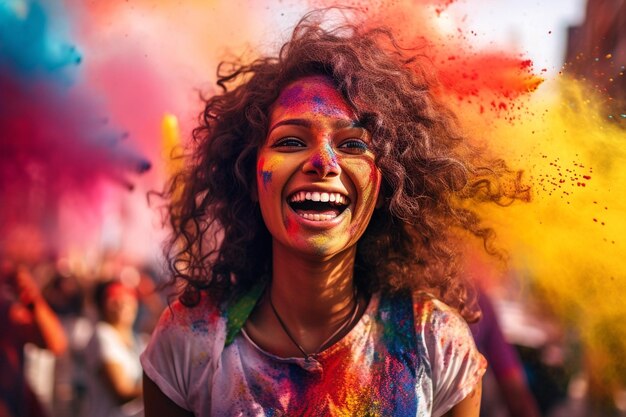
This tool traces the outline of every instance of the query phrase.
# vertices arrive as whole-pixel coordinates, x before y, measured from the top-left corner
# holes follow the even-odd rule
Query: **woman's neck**
[[[354,248],[328,258],[304,257],[283,248],[275,242],[273,249],[272,281],[269,288],[249,318],[245,326],[246,332],[261,348],[282,357],[304,356],[317,353],[322,349],[333,344],[349,331],[362,313],[365,301],[355,290],[353,279],[355,252]]]
[[[355,248],[351,248],[328,259],[298,256],[288,251],[284,251],[280,245],[274,245],[273,252],[273,264],[271,292],[271,299],[278,310],[292,326],[312,329],[329,327],[345,319],[345,316],[356,302],[353,275],[355,255]]]

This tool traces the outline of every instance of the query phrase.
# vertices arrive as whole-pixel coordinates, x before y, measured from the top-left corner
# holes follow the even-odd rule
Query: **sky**
[[[586,1],[582,0],[526,1],[513,0],[482,0],[479,7],[473,2],[458,2],[451,7],[452,11],[466,17],[467,27],[474,29],[477,34],[475,42],[484,47],[498,47],[507,48],[515,45],[519,50],[534,62],[536,68],[547,68],[549,74],[553,75],[558,72],[563,63],[567,31],[567,26],[580,24],[584,18]]]

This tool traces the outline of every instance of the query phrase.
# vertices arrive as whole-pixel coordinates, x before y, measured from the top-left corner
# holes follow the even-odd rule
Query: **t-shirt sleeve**
[[[214,347],[223,341],[223,337],[216,339],[216,315],[202,305],[191,308],[184,307],[176,301],[164,311],[153,333],[146,349],[141,356],[141,363],[145,373],[160,389],[164,394],[182,408],[192,412],[201,378],[206,380],[208,373],[212,372]]]
[[[432,406],[432,417],[440,417],[470,394],[482,377],[486,369],[487,363],[485,359],[477,350],[467,323],[454,309],[435,299],[424,301],[426,307],[422,311],[421,323],[424,340],[431,368],[433,401]]]

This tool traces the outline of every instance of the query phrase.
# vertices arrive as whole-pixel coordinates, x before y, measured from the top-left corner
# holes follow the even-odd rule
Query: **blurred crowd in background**
[[[29,264],[18,263],[10,259],[1,259],[0,284],[0,416],[140,416],[142,411],[140,354],[166,303],[164,295],[155,288],[161,280],[153,267],[124,264],[119,255],[106,255],[96,270],[78,273],[66,259],[51,259]]]

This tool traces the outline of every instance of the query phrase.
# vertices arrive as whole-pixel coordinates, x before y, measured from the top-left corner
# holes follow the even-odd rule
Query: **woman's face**
[[[122,324],[128,326],[132,326],[137,316],[138,303],[137,298],[133,291],[120,283],[114,283],[107,288],[105,293],[104,308],[104,319],[108,322],[114,324]]]
[[[260,149],[257,158],[257,193],[264,221],[274,239],[274,245],[278,244],[300,253],[320,257],[331,256],[353,247],[366,229],[377,202],[382,175],[375,164],[374,155],[370,149],[370,135],[359,123],[352,109],[327,77],[319,76],[308,76],[287,85],[271,108],[268,134],[265,143]]]

